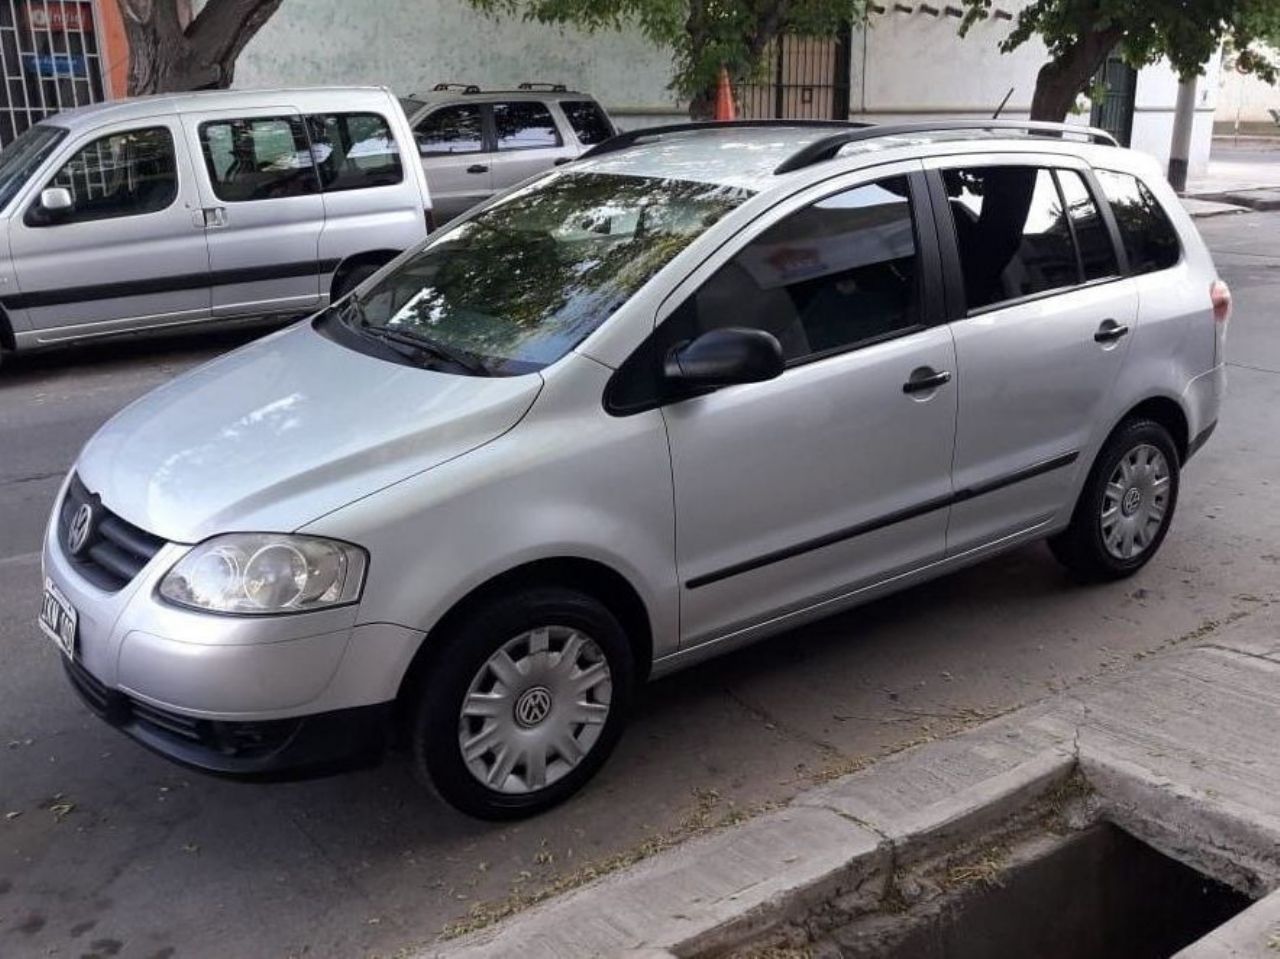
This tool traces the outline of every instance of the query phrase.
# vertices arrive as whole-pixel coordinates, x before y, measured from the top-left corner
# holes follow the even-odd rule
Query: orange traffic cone
[[[728,121],[737,120],[732,88],[726,66],[721,65],[715,98],[714,117],[715,121]]]

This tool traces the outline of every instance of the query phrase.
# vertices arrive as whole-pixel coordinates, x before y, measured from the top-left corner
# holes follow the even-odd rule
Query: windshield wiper
[[[410,348],[418,354],[424,353],[459,367],[476,376],[493,376],[492,371],[479,360],[468,354],[444,343],[421,336],[383,327],[370,325],[363,314],[363,308],[356,306],[360,316],[360,331],[372,337],[388,343]]]

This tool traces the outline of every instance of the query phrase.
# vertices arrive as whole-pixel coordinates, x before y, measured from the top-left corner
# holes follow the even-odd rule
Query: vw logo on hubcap
[[[1137,511],[1142,501],[1142,492],[1136,487],[1131,487],[1125,492],[1122,502],[1122,512],[1126,515],[1131,515]]]
[[[536,726],[544,720],[551,710],[552,704],[552,693],[544,686],[535,686],[525,691],[517,700],[514,707],[514,713],[516,721],[525,728]]]
[[[73,516],[67,531],[66,540],[66,547],[72,555],[79,555],[89,542],[94,516],[92,505],[83,502],[78,508]]]

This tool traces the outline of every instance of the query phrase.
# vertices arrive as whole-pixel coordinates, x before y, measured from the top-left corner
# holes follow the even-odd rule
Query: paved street
[[[1280,594],[1280,448],[1274,427],[1280,403],[1280,214],[1251,213],[1200,222],[1235,296],[1230,393],[1217,435],[1186,471],[1178,516],[1160,556],[1136,579],[1105,587],[1075,587],[1040,545],[695,669],[652,686],[615,758],[581,797],[537,820],[500,827],[464,819],[418,789],[401,759],[371,771],[302,784],[248,785],[204,778],[151,756],[89,715],[65,685],[54,648],[33,627],[39,588],[38,541],[56,485],[80,445],[109,414],[173,374],[244,339],[245,334],[90,349],[11,361],[0,378],[0,956],[154,957],[387,955],[433,938],[476,906],[538,891],[645,853],[721,819],[778,800],[890,750],[941,735],[1123,667],[1154,651],[1197,640]]]

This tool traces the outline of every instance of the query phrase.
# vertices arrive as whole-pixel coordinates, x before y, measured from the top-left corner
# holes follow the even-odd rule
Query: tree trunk
[[[1057,122],[1064,122],[1074,106],[1076,97],[1083,92],[1109,53],[1121,39],[1121,32],[1113,29],[1084,34],[1061,56],[1044,64],[1039,71],[1031,104],[1030,119]]]
[[[128,94],[133,95],[177,91],[229,87],[233,80],[236,59],[245,45],[277,9],[282,0],[209,0],[190,24],[184,27],[180,21],[177,0],[121,0],[121,11],[129,48]]]

